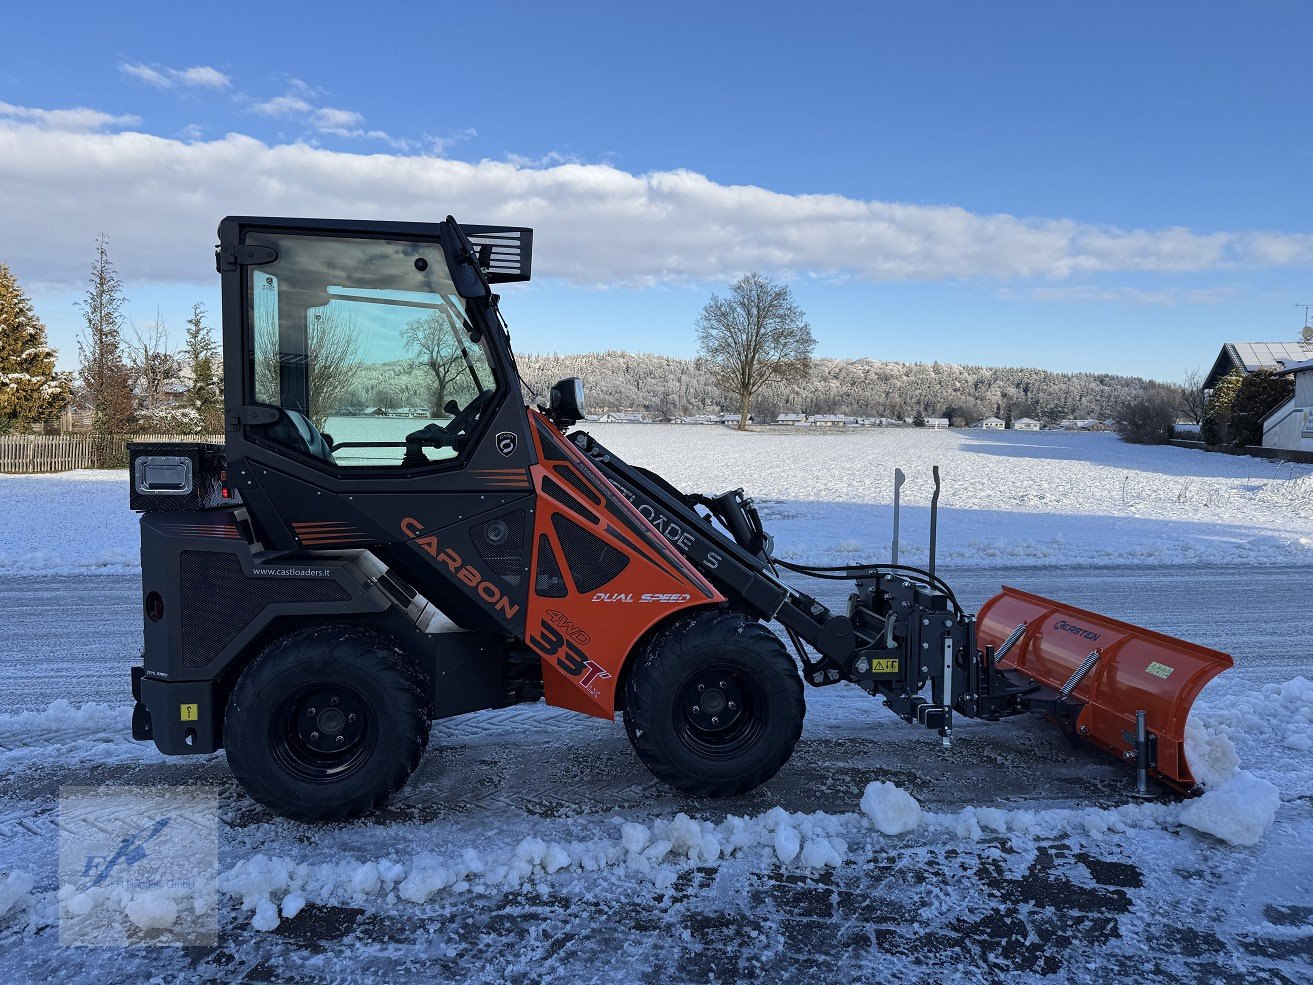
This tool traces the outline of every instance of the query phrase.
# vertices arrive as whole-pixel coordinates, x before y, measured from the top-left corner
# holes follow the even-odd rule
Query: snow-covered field
[[[932,464],[941,466],[940,559],[955,566],[1183,564],[1313,564],[1313,468],[1171,447],[1133,447],[1106,433],[869,430],[836,433],[765,430],[743,434],[717,427],[596,424],[591,433],[632,462],[654,468],[682,488],[713,493],[741,486],[757,500],[782,556],[842,563],[888,556],[893,469],[905,469],[901,555],[914,564],[926,557]],[[117,573],[136,569],[135,516],[127,510],[126,472],[83,471],[50,476],[0,476],[0,515],[6,518],[0,545],[0,572]]]
[[[756,495],[782,554],[828,560],[886,555],[892,467],[905,468],[904,557],[923,558],[930,464],[944,470],[941,565],[970,605],[1007,581],[1232,651],[1238,666],[1205,690],[1191,723],[1192,756],[1210,791],[1196,801],[1131,802],[1125,767],[1085,747],[1070,747],[1047,722],[962,723],[954,749],[898,721],[851,687],[809,690],[807,727],[793,761],[765,788],[727,802],[690,801],[659,785],[632,756],[622,730],[537,704],[440,722],[418,773],[393,802],[364,822],[309,829],[271,818],[236,791],[221,755],[172,760],[130,739],[126,678],[138,647],[135,525],[121,472],[0,479],[0,957],[16,980],[141,978],[640,981],[1003,980],[1309,981],[1313,966],[1313,574],[1313,470],[1171,448],[1137,449],[1104,435],[889,432],[742,435],[708,427],[596,426],[600,441],[686,488],[717,491],[742,485]],[[59,788],[84,784],[213,788],[219,800],[218,943],[189,951],[145,946],[193,902],[184,894],[60,893],[57,869]],[[126,913],[135,946],[110,952],[60,946],[60,918],[100,910]],[[821,600],[838,605],[840,588],[822,585]]]

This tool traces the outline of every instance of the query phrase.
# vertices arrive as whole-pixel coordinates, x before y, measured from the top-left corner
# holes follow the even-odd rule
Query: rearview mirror
[[[549,399],[549,417],[553,423],[562,428],[571,426],[584,418],[584,394],[582,380],[576,376],[562,380],[551,388]]]

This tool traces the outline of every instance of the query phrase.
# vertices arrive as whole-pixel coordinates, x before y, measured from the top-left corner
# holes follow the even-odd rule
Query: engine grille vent
[[[539,597],[562,598],[567,596],[568,591],[558,562],[549,540],[545,534],[540,534],[538,544],[538,553],[535,590]]]
[[[552,518],[553,527],[564,552],[566,564],[577,592],[582,593],[593,592],[619,575],[627,566],[630,559],[622,552],[613,548],[569,519],[556,513]]]
[[[474,545],[479,555],[490,570],[512,585],[520,585],[527,562],[524,549],[526,511],[520,508],[474,526],[472,532]]]
[[[180,552],[181,619],[182,661],[185,668],[203,668],[241,634],[266,607],[277,604],[343,601],[349,597],[348,592],[332,578],[305,579],[246,578],[236,554],[190,550]]]

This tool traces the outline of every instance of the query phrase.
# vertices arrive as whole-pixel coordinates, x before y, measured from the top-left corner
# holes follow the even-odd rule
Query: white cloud
[[[0,101],[0,119],[25,123],[40,129],[78,132],[97,131],[113,128],[131,126],[140,123],[140,118],[132,115],[116,115],[85,107],[53,110],[20,106]]]
[[[1025,219],[1005,214],[981,215],[960,208],[863,200],[836,195],[787,195],[758,187],[722,185],[689,170],[632,174],[609,165],[569,163],[539,169],[504,161],[461,162],[438,156],[342,153],[300,143],[271,146],[238,133],[208,141],[186,141],[133,132],[94,132],[109,124],[54,127],[49,115],[79,111],[17,110],[0,106],[0,189],[6,258],[34,281],[80,283],[95,233],[109,233],[121,273],[130,279],[193,283],[210,275],[215,224],[225,214],[315,215],[348,218],[436,220],[450,212],[470,222],[528,225],[537,228],[535,273],[591,286],[721,281],[752,269],[787,275],[891,281],[975,278],[1060,280],[1077,274],[1218,271],[1246,265],[1279,266],[1313,263],[1313,237],[1264,232],[1194,233],[1184,229],[1140,230],[1088,225],[1069,219]]]
[[[229,87],[231,80],[227,75],[210,66],[195,66],[183,69],[164,67],[156,68],[140,63],[124,62],[119,65],[120,71],[127,76],[161,89],[192,88],[221,90]]]
[[[362,124],[364,119],[362,115],[352,111],[329,107],[322,107],[315,110],[311,118],[314,125],[323,130],[334,129],[354,128]]]
[[[251,106],[252,111],[265,116],[285,118],[290,117],[297,117],[311,113],[314,108],[306,99],[290,93],[257,103]]]
[[[380,140],[402,150],[410,149],[411,143],[405,140],[395,139],[384,131],[364,128],[364,116],[358,112],[329,106],[317,106],[309,100],[318,93],[299,79],[290,79],[288,93],[250,105],[251,111],[264,116],[298,121],[314,132],[346,138]]]

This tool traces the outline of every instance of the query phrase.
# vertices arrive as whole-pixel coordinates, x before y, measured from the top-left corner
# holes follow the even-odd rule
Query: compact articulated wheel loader
[[[359,816],[401,787],[418,763],[434,719],[537,700],[609,720],[620,711],[636,754],[656,776],[695,797],[730,795],[759,786],[784,766],[799,738],[804,716],[803,686],[854,685],[950,743],[956,716],[993,720],[1035,711],[1138,767],[1138,776],[1186,793],[1195,786],[1182,745],[1186,713],[1205,683],[1231,664],[1223,654],[1009,588],[971,614],[935,571],[891,562],[823,569],[779,561],[752,501],[740,491],[689,495],[573,428],[583,417],[583,385],[572,377],[553,387],[546,407],[527,406],[494,286],[529,279],[533,233],[513,227],[234,217],[221,221],[216,259],[222,281],[226,443],[132,446],[131,504],[141,515],[145,663],[133,669],[134,735],[170,755],[226,750],[232,771],[250,796],[279,814],[309,820]],[[846,580],[852,587],[846,611],[836,612],[791,584],[800,576]]]

